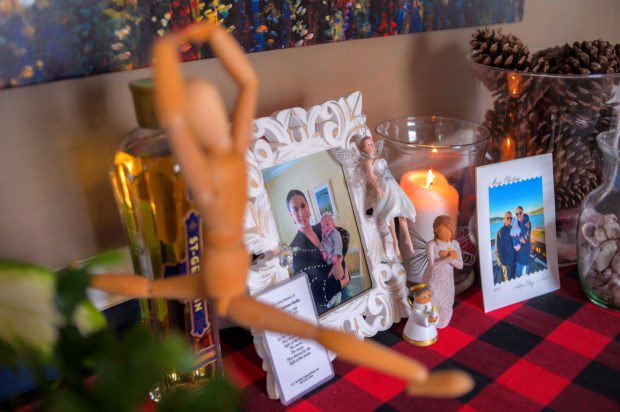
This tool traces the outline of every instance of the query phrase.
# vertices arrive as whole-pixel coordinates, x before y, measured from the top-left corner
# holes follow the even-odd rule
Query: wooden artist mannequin
[[[246,168],[244,156],[250,142],[252,122],[255,116],[259,82],[251,66],[234,38],[216,25],[201,22],[182,31],[166,35],[156,43],[154,50],[155,64],[155,90],[160,122],[168,130],[173,150],[206,223],[206,231],[201,273],[151,281],[142,276],[130,275],[94,275],[93,287],[112,292],[140,298],[163,297],[171,299],[187,300],[205,296],[213,303],[218,315],[228,317],[242,326],[295,335],[316,341],[345,360],[370,367],[406,380],[409,394],[421,396],[448,397],[460,396],[472,390],[473,382],[467,374],[459,371],[440,371],[429,374],[427,369],[420,363],[371,341],[362,341],[349,334],[316,326],[255,300],[245,293],[249,258],[243,243],[243,216],[246,203]],[[227,70],[240,87],[230,129],[224,105],[214,86],[206,80],[196,80],[185,84],[178,59],[179,48],[188,41],[197,44],[208,42]]]

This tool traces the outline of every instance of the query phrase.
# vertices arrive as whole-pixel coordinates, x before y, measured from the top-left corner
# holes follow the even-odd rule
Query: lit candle
[[[500,161],[505,161],[512,160],[516,158],[516,149],[514,141],[512,140],[510,136],[506,136],[502,143],[500,151]]]
[[[508,77],[508,81],[507,83],[509,94],[513,97],[518,98],[521,94],[521,76],[515,73],[511,73]]]
[[[405,193],[415,206],[416,212],[416,220],[412,227],[425,241],[429,241],[434,238],[433,227],[433,223],[436,217],[440,215],[448,215],[456,224],[457,218],[459,196],[457,190],[449,184],[445,176],[437,171],[434,171],[430,170],[418,170],[407,172],[402,176],[400,184]]]

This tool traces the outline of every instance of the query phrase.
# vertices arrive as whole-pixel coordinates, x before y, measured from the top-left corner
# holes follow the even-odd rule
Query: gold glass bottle
[[[204,235],[201,216],[190,200],[185,182],[173,158],[166,135],[158,128],[153,101],[151,79],[130,82],[139,127],[130,132],[115,155],[111,178],[122,219],[126,229],[135,272],[152,279],[180,276],[199,271]],[[212,378],[221,368],[217,327],[214,323],[214,313],[210,312],[205,299],[199,299],[185,303],[162,299],[141,300],[142,319],[154,332],[162,334],[173,328],[185,334],[196,356],[196,370],[191,374],[182,375],[173,370],[169,373],[160,387],[151,391],[151,397],[157,401],[162,391],[179,384],[193,384]]]

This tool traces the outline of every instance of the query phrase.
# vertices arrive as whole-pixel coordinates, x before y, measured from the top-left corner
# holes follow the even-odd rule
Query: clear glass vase
[[[376,131],[384,140],[384,155],[393,176],[401,185],[416,207],[416,222],[412,227],[425,243],[433,239],[433,220],[438,215],[448,215],[454,220],[463,252],[472,258],[476,255],[475,240],[472,235],[475,222],[475,167],[481,164],[489,139],[489,131],[484,127],[474,123],[456,119],[437,116],[416,117],[412,116],[385,121],[378,125]],[[419,259],[423,251],[416,250],[411,255],[405,247],[401,247],[406,271],[409,281],[416,283],[420,282],[425,268],[424,259]],[[468,288],[474,281],[473,259],[465,259],[463,269],[454,271],[456,292],[460,293]],[[428,188],[423,189],[428,180]]]
[[[588,298],[594,303],[600,306],[620,310],[620,226],[618,222],[620,214],[620,132],[616,129],[597,135],[597,141],[604,158],[604,166],[603,182],[599,187],[587,195],[580,210],[577,235],[578,239],[578,264],[581,283]]]
[[[564,75],[532,74],[501,69],[476,63],[469,59],[471,69],[477,81],[476,92],[476,119],[491,131],[491,140],[484,161],[491,163],[553,152],[555,194],[559,265],[575,264],[577,258],[576,241],[578,209],[584,197],[601,184],[603,173],[603,161],[595,140],[598,134],[617,127],[620,74]]]

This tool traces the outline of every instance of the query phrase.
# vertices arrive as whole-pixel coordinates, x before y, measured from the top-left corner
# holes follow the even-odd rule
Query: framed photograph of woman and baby
[[[281,243],[289,246],[292,254],[291,270],[293,274],[307,273],[317,311],[319,316],[333,309],[371,289],[372,283],[364,251],[364,247],[342,167],[330,151],[323,151],[262,170],[272,210]]]
[[[556,243],[552,161],[551,155],[541,155],[477,168],[478,233],[480,248],[480,258],[484,305],[487,312],[513,303],[555,290],[559,288],[559,278]]]

